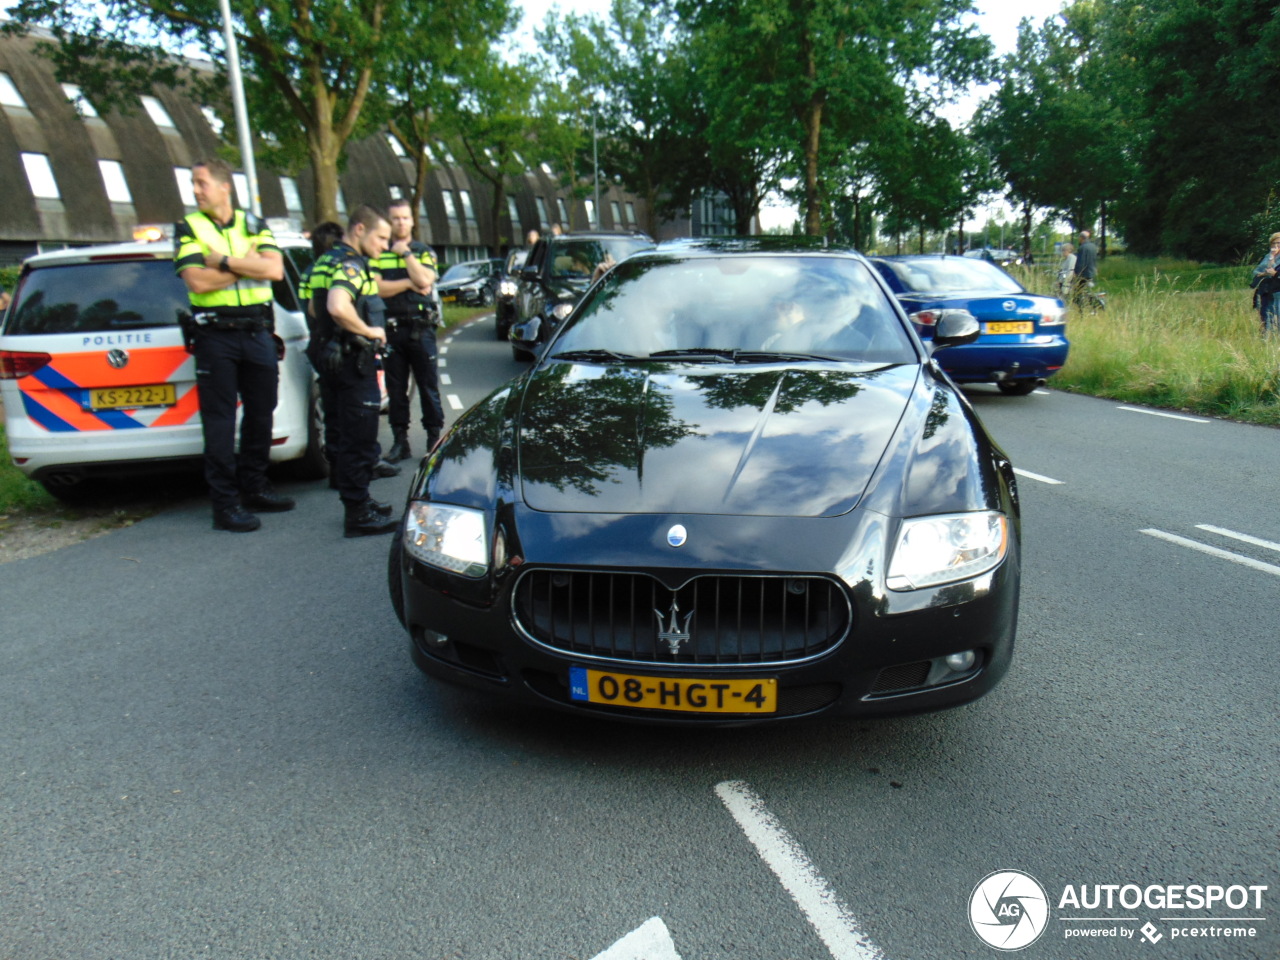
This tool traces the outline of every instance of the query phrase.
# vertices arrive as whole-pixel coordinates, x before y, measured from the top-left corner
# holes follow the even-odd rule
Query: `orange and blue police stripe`
[[[18,381],[23,407],[29,419],[50,432],[72,432],[152,428],[187,424],[198,411],[198,390],[194,382],[194,360],[182,346],[130,351],[130,362],[122,369],[111,367],[102,351],[60,355],[52,362]],[[179,394],[174,406],[93,410],[90,406],[90,389],[160,384],[173,382]],[[191,366],[185,372],[180,368],[188,362]]]

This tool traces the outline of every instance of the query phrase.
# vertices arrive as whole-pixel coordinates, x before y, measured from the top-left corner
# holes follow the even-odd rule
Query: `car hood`
[[[515,441],[518,458],[517,489],[532,510],[548,512],[726,514],[757,516],[823,517],[844,514],[856,506],[893,436],[920,374],[917,365],[902,365],[869,370],[846,366],[693,367],[658,364],[600,366],[557,362],[531,372],[519,403]]]
[[[447,290],[475,284],[482,283],[485,278],[480,276],[471,276],[469,277],[436,283],[436,289],[441,290]]]

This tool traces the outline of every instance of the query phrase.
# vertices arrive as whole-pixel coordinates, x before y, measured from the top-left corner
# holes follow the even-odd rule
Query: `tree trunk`
[[[331,109],[327,109],[324,101],[328,99],[325,94],[317,94],[316,126],[308,133],[309,152],[314,172],[314,202],[316,222],[332,221],[340,222],[336,200],[339,183],[338,166],[342,146],[333,128]]]
[[[1026,202],[1024,206],[1023,229],[1023,254],[1024,260],[1032,254],[1031,245],[1032,209],[1030,202]]]

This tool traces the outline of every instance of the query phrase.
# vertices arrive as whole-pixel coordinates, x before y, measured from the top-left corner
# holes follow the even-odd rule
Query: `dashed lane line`
[[[1020,476],[1047,484],[1054,485],[1060,485],[1065,482],[1018,468],[1014,468],[1014,473]]]
[[[1147,528],[1139,531],[1144,534],[1212,556],[1280,577],[1280,566],[1261,561],[1160,530]]]
[[[1140,408],[1125,406],[1120,406],[1116,408],[1122,411],[1131,412],[1201,424],[1211,423],[1211,420],[1164,412]]]
[[[1273,551],[1280,552],[1280,543],[1273,542],[1246,534],[1207,524],[1198,524],[1196,528],[1234,539]]]

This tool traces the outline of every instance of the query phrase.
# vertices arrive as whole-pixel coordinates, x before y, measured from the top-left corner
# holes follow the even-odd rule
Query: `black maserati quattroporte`
[[[987,693],[1006,671],[1013,651],[1020,581],[1020,525],[1013,467],[929,352],[977,337],[974,317],[957,310],[939,318],[930,347],[924,347],[881,277],[856,253],[744,240],[692,243],[642,252],[619,264],[588,292],[530,369],[464,414],[421,466],[389,558],[389,588],[418,666],[430,675],[529,703],[619,718],[698,724],[737,724],[825,714],[884,714],[955,706]]]

